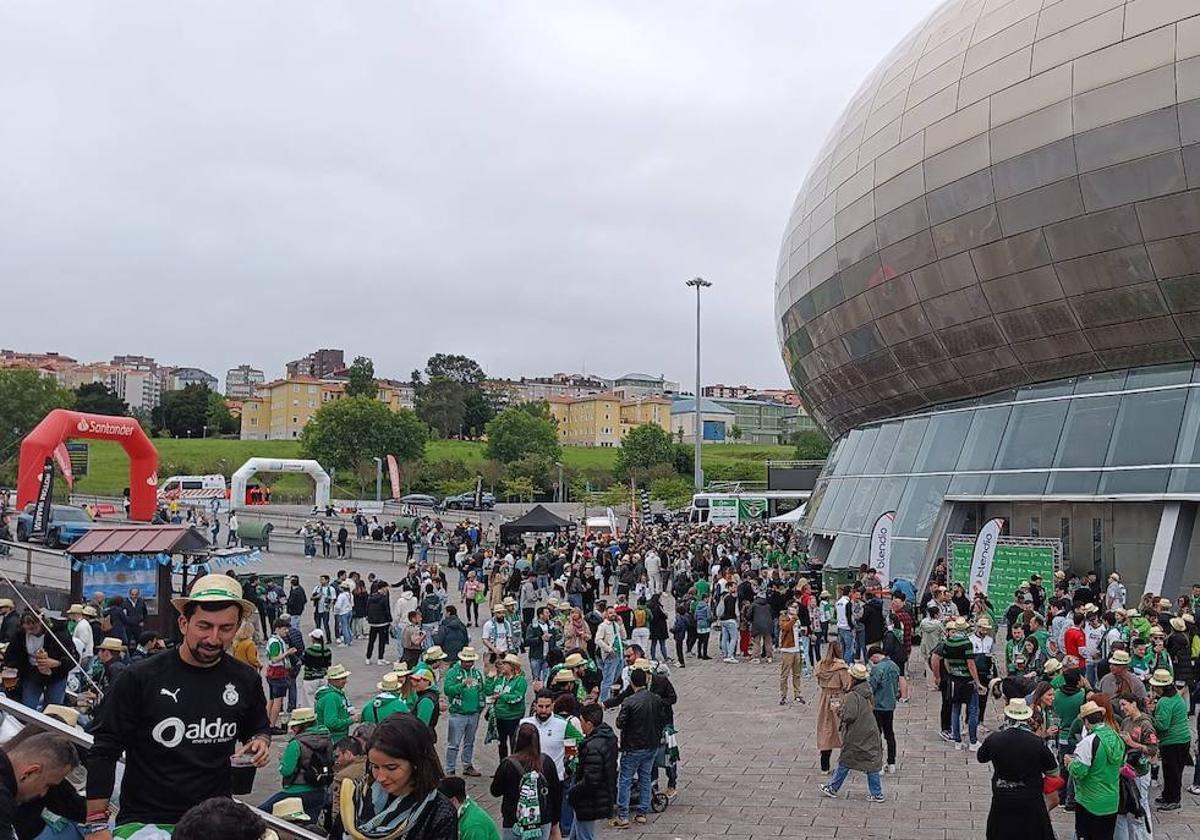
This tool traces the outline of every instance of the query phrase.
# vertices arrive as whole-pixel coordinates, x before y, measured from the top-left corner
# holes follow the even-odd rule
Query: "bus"
[[[793,511],[807,502],[811,495],[811,490],[772,490],[750,491],[732,492],[704,492],[695,494],[688,510],[688,522],[695,524],[734,524],[738,522],[761,521]]]

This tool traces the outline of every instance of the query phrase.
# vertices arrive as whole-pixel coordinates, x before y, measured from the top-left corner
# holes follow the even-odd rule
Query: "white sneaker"
[[[376,664],[381,666],[387,664],[386,660],[385,660],[381,658],[376,660]]]
[[[759,664],[760,660],[758,658],[754,658],[751,660],[751,664]]]
[[[954,749],[960,751],[966,749],[966,744],[960,741],[956,741],[954,744]]]
[[[969,743],[969,750],[973,752],[978,751],[980,745],[978,741]]]
[[[364,661],[366,665],[371,665],[372,661],[369,657],[365,657]]]
[[[896,764],[887,764],[885,767],[885,773],[892,774],[896,772]]]

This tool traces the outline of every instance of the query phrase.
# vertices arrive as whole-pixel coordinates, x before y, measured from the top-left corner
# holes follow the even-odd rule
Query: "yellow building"
[[[670,433],[670,400],[654,396],[625,400],[610,392],[577,397],[551,397],[547,400],[551,415],[557,420],[559,441],[562,445],[592,447],[616,447],[632,428],[645,423],[654,423]]]
[[[242,405],[240,438],[245,439],[298,439],[301,432],[319,408],[326,403],[344,397],[346,382],[338,380],[323,380],[306,376],[298,376],[274,381],[258,386],[254,397],[244,400]],[[413,408],[411,385],[389,380],[377,380],[377,398],[394,411]]]

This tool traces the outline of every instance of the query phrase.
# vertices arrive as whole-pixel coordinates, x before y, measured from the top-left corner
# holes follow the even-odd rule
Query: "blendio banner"
[[[988,585],[998,541],[1004,522],[1003,518],[997,517],[988,521],[979,532],[974,547],[968,584],[968,591],[973,595],[977,592],[987,593]]]
[[[878,517],[872,530],[871,543],[871,556],[868,565],[874,568],[885,585],[890,584],[892,577],[890,569],[892,546],[892,536],[895,518],[895,511],[886,511]]]

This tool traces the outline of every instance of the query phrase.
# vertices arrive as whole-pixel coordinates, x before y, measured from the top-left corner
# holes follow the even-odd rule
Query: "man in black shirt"
[[[1043,777],[1057,774],[1057,762],[1044,740],[1027,728],[1032,712],[1023,697],[1010,700],[1005,709],[1007,727],[987,736],[977,754],[979,763],[991,762],[994,768],[991,809],[988,816],[986,837],[990,840],[1006,840],[1017,837],[1027,840],[1043,840],[1054,837],[1043,794]]]
[[[246,756],[259,768],[269,761],[269,726],[260,674],[225,652],[242,620],[253,610],[236,580],[225,575],[206,575],[196,580],[189,597],[174,598],[182,640],[178,647],[133,664],[108,692],[97,709],[87,775],[87,836],[92,840],[110,840],[104,824],[118,757],[125,752],[126,766],[117,822],[174,825],[189,808],[208,798],[231,796],[230,760],[237,752]]]

